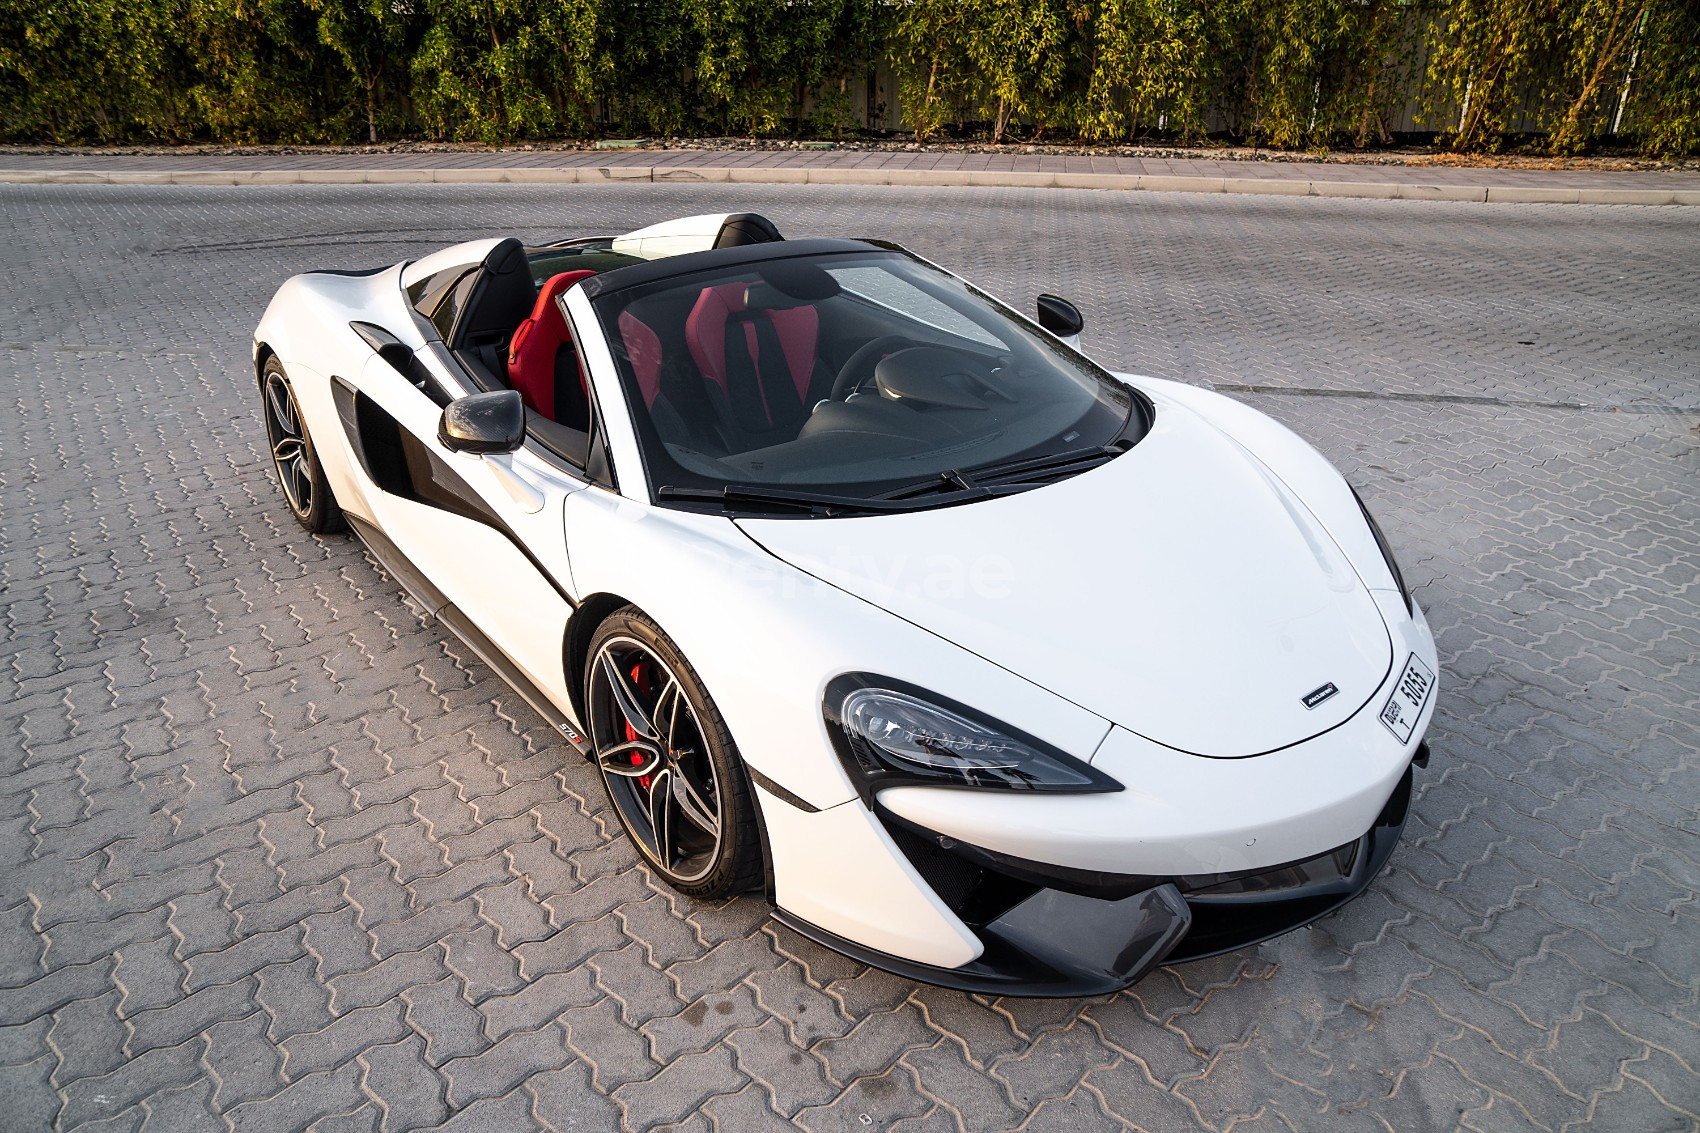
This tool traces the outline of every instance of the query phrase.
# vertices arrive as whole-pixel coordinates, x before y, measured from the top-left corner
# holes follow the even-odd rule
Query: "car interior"
[[[976,301],[939,291],[937,281],[853,258],[818,266],[812,257],[797,257],[619,291],[618,310],[602,314],[618,326],[609,343],[642,401],[639,427],[651,452],[664,452],[679,483],[866,481],[910,475],[933,458],[970,463],[999,459],[1048,441],[1073,445],[1096,396],[1072,360]],[[436,326],[444,344],[483,388],[519,391],[527,411],[527,436],[598,479],[607,477],[607,455],[595,441],[595,414],[584,368],[557,300],[575,284],[600,272],[643,262],[604,237],[533,248],[512,237],[496,245],[480,264],[425,281],[414,298],[417,309]],[[716,248],[782,239],[770,222],[746,213],[720,230]],[[889,266],[890,253],[868,253]]]
[[[1059,343],[1041,337],[959,289],[949,277],[894,253],[870,251],[773,259],[609,293],[594,299],[605,324],[617,327],[610,344],[644,403],[635,417],[658,483],[697,490],[729,483],[845,484],[933,477],[945,469],[1010,458],[1039,444],[1064,447],[1106,443],[1128,415]]]
[[[579,281],[601,271],[643,262],[641,258],[613,250],[611,239],[591,239],[531,248],[512,237],[494,247],[479,265],[443,273],[425,282],[410,295],[418,312],[432,323],[445,346],[485,389],[515,388],[527,408],[527,432],[547,448],[582,468],[589,462],[593,415],[588,386],[569,327],[558,306],[558,298]],[[727,218],[713,246],[726,247],[782,239],[770,221],[754,214],[735,214]],[[641,338],[641,326],[632,335]]]

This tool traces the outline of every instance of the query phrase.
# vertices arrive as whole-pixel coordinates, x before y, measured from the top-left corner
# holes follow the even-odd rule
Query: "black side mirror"
[[[444,409],[439,426],[438,438],[445,447],[453,451],[481,454],[514,452],[523,443],[525,432],[525,411],[521,395],[512,389],[470,395],[454,400]]]
[[[1066,299],[1050,294],[1040,294],[1037,299],[1038,322],[1045,329],[1060,338],[1069,338],[1079,335],[1085,322],[1078,308]]]

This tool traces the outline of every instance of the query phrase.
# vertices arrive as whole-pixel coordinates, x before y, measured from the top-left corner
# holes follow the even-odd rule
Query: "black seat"
[[[480,366],[492,377],[506,384],[507,347],[514,332],[531,314],[537,295],[524,245],[516,238],[507,238],[494,247],[480,265],[478,278],[453,330],[449,347]]]

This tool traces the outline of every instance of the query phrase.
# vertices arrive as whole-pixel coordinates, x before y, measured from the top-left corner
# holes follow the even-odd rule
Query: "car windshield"
[[[883,510],[927,506],[1023,488],[1081,471],[1138,441],[1149,421],[1145,403],[1085,358],[961,280],[901,252],[869,248],[736,264],[608,291],[593,300],[619,369],[658,501],[759,511]]]

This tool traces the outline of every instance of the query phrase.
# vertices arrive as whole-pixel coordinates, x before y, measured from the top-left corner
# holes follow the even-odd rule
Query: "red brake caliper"
[[[628,719],[625,725],[626,738],[628,742],[635,741],[640,737]],[[630,674],[635,688],[640,686],[640,674],[642,666],[641,662],[633,667]],[[638,776],[638,783],[641,789],[647,792],[651,785],[651,775]],[[640,766],[644,761],[644,756],[634,750],[630,756],[632,766]]]

